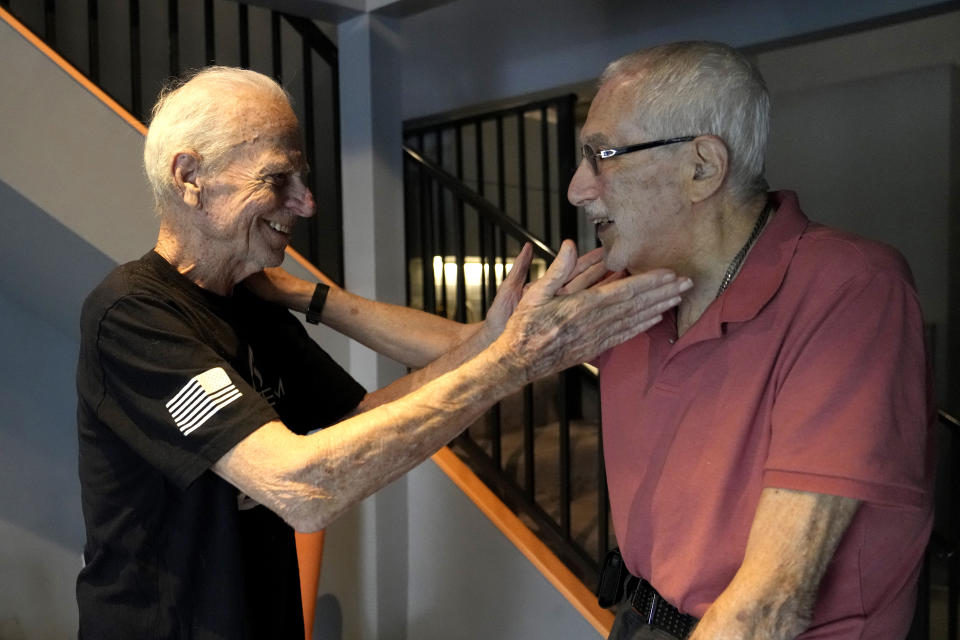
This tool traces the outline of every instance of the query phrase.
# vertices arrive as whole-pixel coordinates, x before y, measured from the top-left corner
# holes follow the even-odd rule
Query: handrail
[[[943,410],[938,410],[938,417],[942,424],[943,424],[949,428],[960,429],[960,419],[949,414]]]
[[[556,258],[556,253],[543,242],[503,213],[493,204],[464,185],[461,181],[421,154],[405,144],[403,150],[407,157],[414,161],[466,203],[473,207],[491,222],[501,227],[517,240],[531,243],[535,252],[544,258],[551,259]]]

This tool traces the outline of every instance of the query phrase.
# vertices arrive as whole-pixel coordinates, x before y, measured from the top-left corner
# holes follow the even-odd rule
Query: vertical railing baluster
[[[575,145],[563,143],[574,141],[574,111],[576,96],[571,94],[559,100],[556,104],[557,171],[556,175],[558,228],[560,241],[566,238],[578,241],[576,229],[576,210],[565,197],[565,186],[572,177],[575,161]],[[569,538],[572,525],[571,517],[572,487],[572,449],[570,439],[570,422],[575,417],[582,417],[581,396],[584,383],[582,374],[569,370],[560,374],[562,396],[557,399],[561,417],[560,425],[561,485],[561,528]],[[545,197],[551,197],[548,192]]]
[[[565,238],[571,238],[578,242],[577,223],[577,209],[566,197],[566,189],[577,167],[577,154],[576,145],[566,144],[565,142],[575,141],[575,117],[576,95],[570,94],[558,100],[556,108],[557,116],[556,134],[557,144],[557,168],[556,172],[558,191],[558,221],[561,240]]]
[[[560,525],[564,536],[569,539],[571,534],[571,519],[570,515],[571,491],[571,457],[570,434],[570,416],[567,399],[572,390],[571,378],[574,374],[569,369],[558,373],[558,382],[556,403],[558,411],[559,463],[558,468],[559,476],[558,481],[560,486],[559,499]]]
[[[500,114],[496,119],[496,142],[498,197],[498,206],[501,211],[506,211],[505,161],[504,143],[503,118]],[[491,424],[491,456],[497,469],[502,469],[502,405],[498,403],[492,408],[493,418]],[[506,274],[506,261],[505,257],[506,247],[505,235],[502,229],[498,237],[499,243],[495,245],[499,250],[495,249],[494,265],[496,265],[498,256],[504,278]],[[495,286],[499,284],[494,275]]]
[[[423,266],[423,290],[424,310],[430,313],[436,313],[435,280],[433,270],[433,256],[431,239],[432,235],[431,222],[432,198],[431,200],[432,184],[425,172],[420,170],[421,212],[421,258]]]
[[[486,259],[487,229],[478,210],[479,257],[480,261],[480,287],[481,317],[485,317],[490,299],[490,293],[487,286],[488,282],[485,272],[487,266]],[[483,149],[482,121],[478,119],[474,123],[475,133],[475,154],[477,185],[477,194],[485,196],[485,183]]]
[[[342,245],[343,231],[342,208],[342,192],[341,143],[340,115],[339,76],[338,50],[334,47],[327,59],[330,69],[332,90],[330,99],[332,107],[332,113],[333,149],[332,154],[335,176],[334,184],[335,198],[335,231]],[[340,249],[337,264],[338,272],[341,276],[341,283],[345,276],[344,250]]]
[[[450,318],[450,313],[449,302],[447,293],[446,260],[447,253],[446,242],[446,216],[445,207],[446,193],[442,185],[438,185],[439,190],[437,203],[438,211],[439,254],[441,261],[441,303],[444,317]],[[441,167],[443,162],[442,139],[442,130],[438,127],[434,132],[436,148],[436,162]]]
[[[142,95],[141,51],[140,42],[140,7],[139,0],[129,0],[129,28],[130,64],[131,112],[138,120],[143,120]]]
[[[204,0],[203,10],[205,53],[205,64],[210,65],[215,64],[216,60],[215,24],[213,0]]]
[[[526,171],[526,152],[525,129],[525,116],[524,111],[520,110],[517,115],[517,123],[518,131],[517,142],[518,164],[518,184],[520,203],[519,212],[520,216],[520,226],[528,228],[527,178]]]
[[[274,79],[282,83],[282,48],[281,33],[280,14],[272,10],[271,15],[271,40],[272,62],[272,70]]]
[[[249,68],[250,64],[249,27],[249,16],[248,5],[241,3],[238,6],[238,35],[240,66],[243,68]]]
[[[525,386],[523,392],[523,449],[524,471],[524,489],[529,499],[535,500],[535,453],[534,440],[535,436],[534,421],[534,386],[532,382]]]
[[[457,313],[456,320],[460,322],[467,322],[466,303],[465,262],[466,256],[465,230],[466,226],[463,200],[457,199],[455,206],[455,218],[458,224],[457,235],[457,282],[456,286],[457,296],[456,302],[457,306]],[[463,155],[462,130],[461,126],[456,126],[454,132],[455,174],[459,180],[463,181]]]
[[[504,136],[503,115],[498,115],[496,119],[497,172],[498,192],[498,206],[500,211],[507,213],[506,193],[505,162]],[[504,257],[506,250],[506,233],[501,229],[499,236],[499,244],[501,251],[501,263],[503,267],[503,274],[506,275],[506,263]]]
[[[179,50],[179,21],[178,0],[168,0],[168,38],[169,46],[168,50],[169,56],[169,75],[175,77],[180,75]]]
[[[99,83],[99,31],[98,0],[88,0],[87,7],[88,39],[88,76],[95,84]]]
[[[312,50],[305,38],[301,43],[301,61],[302,67],[301,82],[303,89],[303,119],[306,157],[309,167],[316,167],[315,143],[316,139],[315,130],[315,118],[313,84],[313,59]],[[319,218],[315,215],[309,219],[308,248],[310,262],[316,265],[319,261]],[[308,175],[309,185],[313,193],[317,193],[317,171],[311,171]]]
[[[556,247],[552,234],[551,211],[550,171],[549,150],[548,111],[546,107],[540,107],[540,128],[542,183],[543,192],[542,196],[543,228],[543,240],[548,246]]]
[[[56,49],[56,0],[44,0],[44,39],[50,47]]]

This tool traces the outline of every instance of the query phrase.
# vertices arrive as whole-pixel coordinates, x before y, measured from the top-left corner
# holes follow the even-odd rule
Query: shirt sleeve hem
[[[921,508],[927,505],[929,498],[926,492],[915,488],[872,482],[849,478],[784,470],[769,470],[764,471],[763,486],[849,497],[881,505],[912,508]]]
[[[268,407],[250,416],[249,421],[228,430],[224,430],[220,436],[212,440],[204,447],[186,464],[177,471],[174,478],[175,483],[181,490],[185,490],[224,455],[245,438],[264,425],[279,418],[272,408]]]

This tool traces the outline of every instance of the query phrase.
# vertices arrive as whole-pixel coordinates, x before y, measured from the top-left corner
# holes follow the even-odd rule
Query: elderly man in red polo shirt
[[[744,58],[727,46],[709,43],[676,43],[630,54],[607,67],[581,133],[583,156],[567,196],[596,225],[607,268],[635,273],[666,267],[695,284],[659,325],[600,356],[605,455],[615,529],[623,565],[630,573],[611,638],[903,638],[910,626],[920,565],[932,523],[931,406],[920,308],[907,264],[894,249],[808,221],[794,192],[768,192],[763,173],[770,103],[763,79]]]

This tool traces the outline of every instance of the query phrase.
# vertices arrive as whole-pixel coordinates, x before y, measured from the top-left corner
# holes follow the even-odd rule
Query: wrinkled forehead
[[[623,144],[625,140],[636,142],[635,138],[642,135],[642,119],[637,110],[637,91],[640,86],[639,79],[634,76],[617,75],[604,82],[600,87],[590,106],[587,118],[581,131],[581,143],[597,146],[607,144]]]
[[[286,157],[292,164],[303,165],[303,144],[298,122],[292,110],[286,101],[276,100],[268,101],[249,101],[236,104],[229,114],[230,122],[226,128],[231,138],[231,145],[234,150],[247,157],[256,157],[271,156]]]
[[[253,143],[269,140],[300,146],[300,132],[297,118],[288,103],[284,100],[259,97],[252,99],[241,99],[233,104],[226,115],[230,120],[229,128],[236,144]]]

